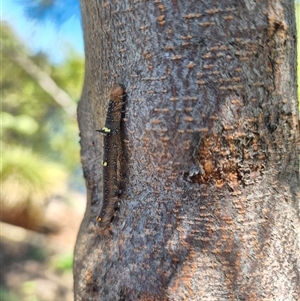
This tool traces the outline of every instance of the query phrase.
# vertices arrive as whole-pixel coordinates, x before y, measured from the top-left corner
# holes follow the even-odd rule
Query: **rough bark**
[[[300,300],[299,205],[299,135],[296,91],[295,24],[293,0],[246,1],[230,0],[208,1],[158,0],[82,1],[82,8],[86,53],[86,72],[84,88],[78,111],[78,116],[81,135],[81,154],[88,195],[86,212],[77,241],[74,266],[75,300]],[[101,231],[97,224],[96,217],[102,205],[102,172],[103,138],[94,131],[104,125],[109,89],[115,83],[123,84],[127,93],[127,98],[123,137],[126,160],[126,184],[120,197],[120,205],[108,231]]]

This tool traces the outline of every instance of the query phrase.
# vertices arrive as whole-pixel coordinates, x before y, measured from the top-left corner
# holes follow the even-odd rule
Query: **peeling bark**
[[[78,116],[81,135],[81,154],[88,195],[86,212],[76,244],[74,268],[75,300],[260,300],[300,300],[299,187],[299,134],[296,89],[296,59],[294,2],[280,0],[258,1],[244,0],[202,1],[162,0],[82,1],[82,8],[86,53],[86,72],[84,88],[78,111]],[[95,131],[104,125],[110,87],[117,82],[126,88],[127,98],[123,136],[126,165],[125,189],[120,197],[120,206],[108,230],[104,232],[97,225],[96,217],[102,205],[102,172],[103,140]]]

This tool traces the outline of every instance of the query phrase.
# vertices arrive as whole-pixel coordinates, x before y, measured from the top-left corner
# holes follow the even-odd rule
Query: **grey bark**
[[[78,111],[78,117],[81,134],[81,154],[88,195],[86,212],[76,244],[74,266],[75,300],[300,300],[299,205],[299,133],[296,88],[296,47],[294,5],[292,0],[247,1],[229,0],[210,1],[156,0],[89,1],[81,0],[86,54],[86,72],[84,88]],[[103,139],[95,130],[103,127],[110,86],[121,83],[127,91],[127,103],[123,126],[124,152],[126,159],[126,177],[119,207],[109,229],[101,231],[95,219],[102,205],[102,171]]]

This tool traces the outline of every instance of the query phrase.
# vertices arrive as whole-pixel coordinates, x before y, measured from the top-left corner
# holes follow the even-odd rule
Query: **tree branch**
[[[41,88],[53,98],[55,102],[61,106],[68,115],[72,118],[76,118],[76,106],[70,96],[62,89],[58,86],[50,76],[39,67],[30,59],[24,55],[19,52],[15,51],[11,51],[11,48],[9,51],[5,51],[5,54],[9,56],[9,58],[17,64],[29,75],[39,84]]]

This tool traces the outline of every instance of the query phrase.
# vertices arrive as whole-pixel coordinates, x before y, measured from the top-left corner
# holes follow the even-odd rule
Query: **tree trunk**
[[[152,0],[93,1],[81,0],[86,52],[86,72],[84,88],[78,111],[79,126],[81,133],[81,154],[88,195],[86,212],[77,241],[74,266],[75,296],[76,300],[277,300],[300,300],[299,205],[299,134],[296,89],[296,49],[294,0],[251,1],[225,0],[214,1]],[[104,127],[110,87],[119,83],[126,89],[125,117],[122,122],[123,155],[126,159],[119,205],[108,228],[103,230],[96,219],[103,204],[103,135],[95,131]]]

